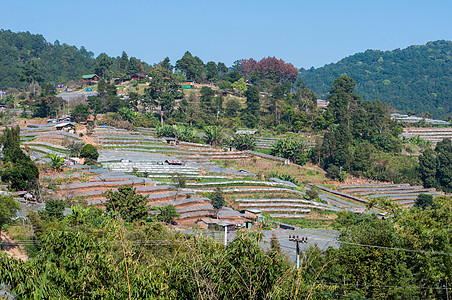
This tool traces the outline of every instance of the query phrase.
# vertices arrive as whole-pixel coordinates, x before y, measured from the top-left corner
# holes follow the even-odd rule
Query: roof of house
[[[244,210],[255,214],[260,214],[263,212],[257,209],[251,208]]]
[[[143,78],[146,76],[144,74],[140,73],[136,73],[132,74],[132,77],[138,77]]]
[[[76,126],[71,122],[64,122],[66,123],[62,123],[55,125],[56,129],[58,127],[64,127],[69,125],[72,126]]]
[[[90,79],[94,77],[94,76],[98,76],[95,74],[90,74],[88,75],[83,75],[82,78],[85,79]]]
[[[241,134],[249,134],[254,135],[256,132],[256,130],[238,130],[237,129],[236,134],[240,135]]]

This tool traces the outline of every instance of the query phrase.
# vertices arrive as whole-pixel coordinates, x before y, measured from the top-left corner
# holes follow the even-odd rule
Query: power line
[[[314,241],[319,241],[332,242],[356,246],[383,249],[387,250],[402,251],[425,254],[438,255],[447,255],[451,257],[452,253],[450,252],[430,251],[391,247],[383,246],[354,243],[342,241],[331,239],[326,239],[322,238],[312,237],[310,245]],[[127,243],[134,245],[172,245],[175,243],[184,243],[193,240],[174,240],[164,239],[162,240],[127,240]],[[23,240],[12,243],[12,245],[17,244],[25,245],[28,244],[41,244],[41,241],[32,240]],[[206,239],[217,242],[223,242],[222,237],[211,237],[207,236]],[[95,244],[117,243],[121,243],[120,239],[115,241],[96,241]],[[281,247],[293,249],[292,247],[283,245]]]
[[[383,246],[371,245],[356,243],[347,242],[335,240],[318,238],[312,238],[313,240],[317,240],[333,242],[357,246],[368,247],[383,249],[390,250],[402,251],[418,253],[426,254],[447,255],[452,255],[451,251],[449,252],[430,251],[399,248]]]

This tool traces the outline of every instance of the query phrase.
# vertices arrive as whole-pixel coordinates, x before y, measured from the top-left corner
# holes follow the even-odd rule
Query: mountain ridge
[[[424,45],[413,45],[403,49],[397,49],[385,51],[377,50],[368,50],[351,55],[335,63],[329,64],[319,68],[301,69],[299,75],[308,88],[312,89],[321,98],[326,97],[333,81],[340,75],[346,75],[354,79],[357,84],[356,91],[364,100],[380,100],[389,104],[396,109],[404,112],[409,111],[414,111],[418,113],[428,112],[434,116],[444,118],[452,116],[452,42],[447,40],[430,41]]]

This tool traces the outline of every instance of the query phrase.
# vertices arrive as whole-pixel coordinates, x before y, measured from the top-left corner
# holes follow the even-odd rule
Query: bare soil
[[[13,240],[6,234],[2,233],[0,237],[0,240],[2,240],[2,244],[1,251],[6,253],[11,256],[15,258],[20,259],[24,262],[28,260],[28,256],[24,253],[26,253],[22,246],[18,244]]]

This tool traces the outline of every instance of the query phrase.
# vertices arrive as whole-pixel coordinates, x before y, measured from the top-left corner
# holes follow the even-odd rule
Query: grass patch
[[[335,220],[327,220],[311,219],[308,215],[307,218],[303,219],[293,218],[294,219],[287,218],[289,219],[278,219],[280,220],[284,223],[291,225],[297,226],[302,228],[323,229],[333,229],[330,224]]]
[[[237,170],[242,169],[246,170],[257,175],[257,178],[270,178],[273,173],[292,175],[294,177],[301,183],[308,182],[316,184],[320,184],[328,180],[325,175],[325,172],[318,167],[311,165],[301,166],[294,164],[285,165],[282,163],[259,158],[252,158],[254,159],[230,160],[215,160],[216,163],[227,167],[232,167]]]

